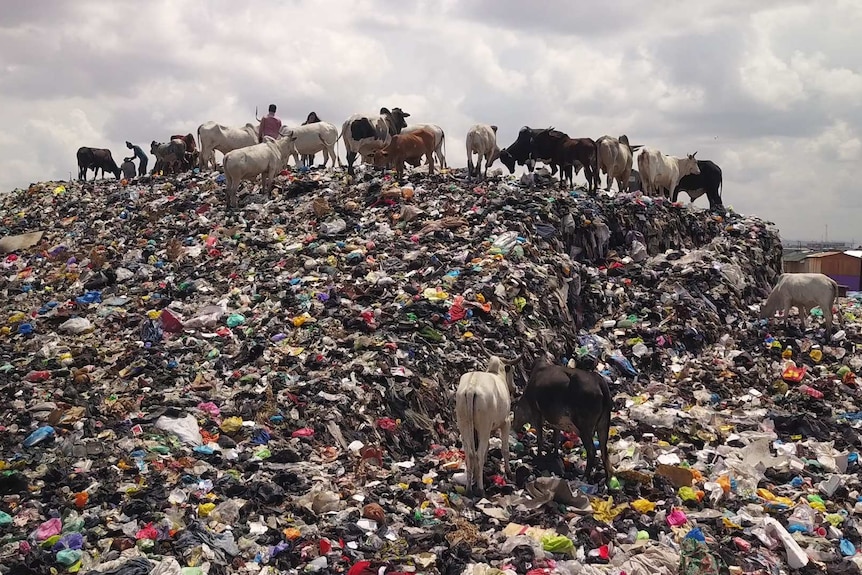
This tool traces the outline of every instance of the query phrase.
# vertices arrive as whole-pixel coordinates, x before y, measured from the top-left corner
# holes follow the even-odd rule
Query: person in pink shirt
[[[282,121],[275,116],[276,109],[276,105],[272,104],[269,107],[269,113],[260,120],[260,125],[258,134],[259,142],[263,142],[265,136],[269,136],[275,139],[278,139],[280,135],[280,129],[282,126]]]

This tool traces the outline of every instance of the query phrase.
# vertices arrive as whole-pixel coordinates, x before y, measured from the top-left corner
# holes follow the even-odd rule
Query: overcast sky
[[[284,124],[299,124],[311,110],[338,126],[352,113],[398,106],[411,114],[410,122],[434,122],[445,128],[450,165],[465,166],[464,134],[476,122],[497,124],[500,147],[511,144],[521,126],[554,126],[574,137],[628,134],[634,144],[645,144],[675,156],[698,151],[698,158],[714,160],[724,171],[724,204],[775,221],[785,239],[822,239],[827,223],[829,238],[862,242],[862,188],[854,172],[862,155],[862,56],[856,36],[862,28],[862,3],[858,0],[779,1],[747,0],[639,2],[624,0],[540,0],[532,6],[517,0],[332,0],[136,2],[42,0],[38,2],[4,2],[0,28],[0,191],[77,172],[75,154],[78,146],[109,147],[119,162],[126,153],[125,139],[141,144],[194,130],[206,120],[237,126],[253,120],[254,110],[276,102]]]

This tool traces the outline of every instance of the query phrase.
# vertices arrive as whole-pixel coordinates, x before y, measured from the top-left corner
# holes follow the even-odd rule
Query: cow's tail
[[[829,278],[831,283],[832,293],[832,297],[831,301],[834,305],[840,323],[843,328],[845,326],[845,322],[843,314],[840,308],[838,299],[839,295],[839,287],[837,282],[833,279]],[[831,319],[832,309],[830,304],[830,308],[828,311],[823,309],[824,313],[828,313]]]
[[[723,177],[720,173],[719,178],[719,199],[723,199],[722,196],[723,181]]]
[[[593,174],[593,179],[596,192],[600,186],[599,169],[599,148],[598,143],[594,141],[593,144],[593,160],[592,164]]]
[[[472,435],[471,439],[473,442],[472,452],[477,454],[479,447],[479,437],[476,422],[475,397],[475,392],[470,392],[468,395],[468,409],[471,415],[472,429]]]
[[[339,167],[343,167],[343,164],[340,158],[338,143],[338,142],[340,138],[341,137],[337,138],[334,146],[336,159]]]
[[[206,159],[207,155],[202,142],[200,131],[202,125],[199,125],[198,130],[197,128],[198,143],[200,147],[198,162],[198,166],[202,172],[205,169],[207,161]]]
[[[441,143],[443,151],[444,162],[443,163],[444,165],[440,167],[442,168],[448,168],[448,164],[445,160],[446,156],[445,132],[441,130]]]

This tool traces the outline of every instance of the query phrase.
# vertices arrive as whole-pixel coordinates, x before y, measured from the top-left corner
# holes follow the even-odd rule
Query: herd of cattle
[[[523,357],[511,361],[490,354],[485,369],[467,372],[460,378],[455,397],[455,414],[466,457],[467,484],[478,495],[484,494],[483,470],[493,432],[500,431],[504,473],[511,476],[508,439],[510,431],[531,422],[538,430],[537,455],[542,456],[542,429],[546,422],[554,431],[553,451],[558,449],[560,431],[578,431],[587,454],[585,474],[589,478],[598,458],[592,437],[597,436],[606,485],[610,487],[613,470],[607,450],[613,401],[606,380],[597,372],[556,365],[542,354],[534,361],[524,392],[515,400],[514,367]],[[323,152],[324,162],[342,165],[334,147],[341,138],[347,150],[347,171],[352,175],[357,157],[376,167],[395,167],[401,175],[405,161],[418,167],[424,154],[430,174],[434,170],[434,155],[440,165],[446,167],[444,133],[438,126],[428,124],[406,125],[407,114],[399,108],[382,109],[379,115],[353,115],[344,122],[340,136],[335,126],[322,121],[313,112],[302,126],[281,129],[279,138],[266,137],[258,143],[257,129],[251,122],[238,129],[209,122],[198,127],[199,152],[191,135],[172,138],[168,144],[151,143],[151,152],[157,157],[157,171],[215,166],[214,150],[223,152],[229,204],[234,205],[239,181],[263,175],[265,190],[290,158],[309,166],[318,152]],[[562,186],[583,168],[591,190],[599,188],[601,172],[607,175],[607,190],[615,180],[621,193],[641,189],[648,194],[670,194],[675,202],[680,191],[688,191],[692,201],[706,193],[712,208],[720,205],[721,169],[711,161],[695,160],[696,153],[678,159],[652,149],[631,145],[626,136],[574,139],[555,129],[521,128],[515,142],[501,150],[496,143],[497,126],[478,124],[469,129],[466,139],[469,178],[480,177],[497,158],[513,173],[516,165],[525,165],[531,173],[538,160],[549,165],[553,175],[559,169]],[[810,309],[818,306],[824,312],[827,338],[831,331],[833,305],[837,305],[838,285],[824,274],[783,274],[760,310],[760,319],[769,319],[782,310],[786,321],[792,306],[798,307],[803,328]],[[87,168],[121,174],[107,149],[82,148],[78,151],[79,177],[85,178]],[[638,171],[633,169],[634,153],[640,149],[637,159]],[[844,327],[844,318],[838,308],[839,323]]]
[[[444,130],[436,124],[407,124],[408,113],[397,107],[390,109],[383,107],[378,114],[353,114],[343,124],[340,132],[334,124],[322,121],[313,111],[301,126],[282,127],[277,140],[267,136],[259,142],[257,126],[250,122],[241,127],[230,127],[211,121],[198,126],[196,142],[192,134],[172,136],[167,143],[152,141],[150,151],[157,159],[152,172],[170,173],[182,170],[216,168],[215,151],[222,152],[226,180],[228,205],[235,207],[240,182],[262,176],[265,191],[269,190],[275,177],[293,157],[297,165],[310,165],[317,153],[323,153],[323,165],[343,166],[335,148],[341,139],[346,149],[347,173],[352,176],[357,158],[377,168],[395,168],[400,179],[406,162],[418,168],[424,155],[430,175],[434,172],[435,157],[440,167],[446,167]],[[573,138],[554,128],[521,128],[514,143],[500,150],[496,140],[497,126],[478,124],[471,127],[466,136],[468,178],[487,177],[487,169],[498,159],[513,174],[517,165],[526,166],[531,173],[538,161],[549,165],[553,176],[560,170],[560,185],[572,184],[572,178],[583,170],[591,192],[600,188],[600,174],[607,175],[606,190],[615,181],[620,192],[642,191],[648,195],[663,195],[676,202],[680,191],[687,191],[692,202],[703,195],[707,196],[711,209],[721,206],[722,171],[713,161],[695,159],[696,152],[685,157],[668,156],[656,149],[630,144],[628,137]],[[80,179],[86,180],[87,170],[111,172],[119,179],[120,170],[107,149],[81,147],[77,154]],[[635,153],[638,149],[637,170],[633,168]]]

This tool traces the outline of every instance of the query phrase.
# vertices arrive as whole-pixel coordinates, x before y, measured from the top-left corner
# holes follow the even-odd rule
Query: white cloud
[[[511,143],[521,125],[552,125],[575,136],[629,135],[633,140],[675,155],[694,152],[723,166],[725,201],[739,210],[774,220],[788,237],[817,237],[828,220],[831,236],[854,237],[862,209],[852,170],[862,157],[859,128],[862,123],[862,53],[849,49],[862,22],[862,4],[853,0],[825,0],[818,2],[715,0],[642,10],[636,1],[621,1],[598,10],[587,0],[549,0],[529,12],[512,0],[399,3],[391,0],[338,0],[238,3],[231,0],[191,1],[179,4],[165,0],[133,4],[45,0],[36,11],[23,2],[5,6],[0,29],[0,158],[0,190],[76,172],[75,151],[81,145],[111,148],[117,160],[125,155],[125,139],[145,144],[177,132],[192,132],[206,120],[238,125],[253,120],[253,110],[275,102],[285,123],[300,123],[312,109],[339,127],[350,114],[398,106],[411,113],[411,122],[436,122],[445,128],[450,165],[466,163],[463,135],[472,123],[497,123],[500,145]]]

